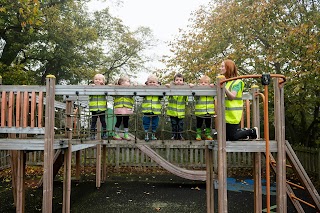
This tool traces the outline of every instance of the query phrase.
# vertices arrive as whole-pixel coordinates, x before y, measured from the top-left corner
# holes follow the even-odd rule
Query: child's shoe
[[[260,138],[258,127],[255,127],[251,129],[252,133],[250,137],[252,139],[254,139],[259,140]]]
[[[91,140],[95,140],[95,134],[91,134],[90,138]]]
[[[107,140],[108,138],[109,137],[105,134],[107,133],[103,133],[101,137],[102,140]]]
[[[177,139],[176,134],[173,134],[171,138],[171,140],[176,140]]]
[[[202,130],[201,132],[201,128],[197,128],[196,133],[196,139],[197,141],[201,141],[202,140],[201,136]]]
[[[155,138],[155,133],[152,133],[151,140],[157,140],[156,136]]]
[[[149,140],[148,133],[146,131],[145,136],[145,141],[148,142]]]
[[[116,132],[115,135],[113,137],[114,140],[122,140],[122,139]]]
[[[125,132],[123,138],[124,139],[128,141],[130,141],[131,140],[128,134],[128,132]]]
[[[211,129],[210,128],[206,128],[205,135],[205,139],[208,140],[213,140],[212,136],[210,135],[211,133]]]

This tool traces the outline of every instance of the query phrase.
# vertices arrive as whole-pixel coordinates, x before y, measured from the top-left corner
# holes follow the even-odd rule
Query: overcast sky
[[[112,0],[106,1],[109,3],[104,3],[98,0],[94,0],[90,5],[90,9],[96,10],[101,9],[108,4],[111,12],[114,16],[117,16],[123,20],[124,24],[128,26],[133,30],[140,26],[146,26],[152,29],[155,38],[159,40],[158,45],[150,50],[150,54],[160,59],[161,55],[169,55],[169,49],[166,44],[168,42],[174,38],[178,33],[179,28],[186,28],[191,12],[196,10],[202,5],[207,5],[211,0],[123,0],[120,6],[115,5],[116,0],[112,1]],[[159,68],[165,67],[160,63],[154,62],[153,66]]]

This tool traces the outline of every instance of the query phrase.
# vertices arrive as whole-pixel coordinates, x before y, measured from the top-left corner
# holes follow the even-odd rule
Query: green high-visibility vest
[[[167,115],[170,116],[181,118],[184,118],[185,116],[185,110],[186,104],[188,97],[186,96],[169,96],[167,110]]]
[[[134,103],[134,99],[130,96],[116,96],[114,99],[114,108],[120,108],[124,107],[129,108],[133,108]]]
[[[209,114],[211,115],[215,114],[214,107],[214,97],[212,96],[199,96],[201,97],[196,97],[195,111],[195,115],[205,115]]]
[[[159,96],[145,96],[143,100],[141,107],[142,105],[142,113],[152,113],[156,115],[162,114],[161,113],[161,107],[162,107]]]
[[[106,111],[107,107],[107,103],[106,98],[104,95],[90,95],[89,98],[89,110],[92,111]]]
[[[244,83],[241,79],[237,79],[237,80],[227,82],[225,88],[231,91],[236,85],[241,84],[240,87],[240,89],[237,93],[235,99],[231,100],[230,101],[226,95],[225,97],[225,115],[226,123],[233,124],[239,124],[241,120],[243,111],[243,103],[242,96],[244,87]]]

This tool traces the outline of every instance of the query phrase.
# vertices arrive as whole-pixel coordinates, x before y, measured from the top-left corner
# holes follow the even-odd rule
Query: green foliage
[[[240,1],[236,0],[228,1],[220,0],[195,12],[189,29],[183,32],[171,45],[175,57],[165,59],[170,70],[179,67],[179,71],[185,74],[186,78],[195,81],[202,74],[208,74],[213,76],[219,72],[218,67],[224,58],[232,58],[238,66],[241,75],[250,74],[272,73],[283,74],[287,77],[285,92],[287,139],[294,143],[302,143],[308,146],[314,146],[319,139],[320,131],[320,83],[319,79],[320,61],[319,29],[320,1],[267,1],[261,0],[257,1],[245,0]]]
[[[86,1],[41,1],[40,3],[36,0],[20,0],[15,3],[11,1],[5,1],[0,7],[0,62],[8,66],[21,66],[28,76],[31,72],[37,84],[44,84],[46,75],[51,74],[55,75],[58,84],[77,84],[87,81],[93,77],[96,72],[107,74],[108,81],[122,72],[133,73],[141,68],[141,64],[148,59],[143,55],[142,51],[152,44],[151,31],[147,28],[141,28],[135,32],[131,32],[119,19],[112,16],[109,12],[108,8],[93,14],[89,13],[86,7]],[[16,84],[22,83],[17,80]]]
[[[15,66],[8,66],[0,63],[0,76],[2,76],[2,84],[7,85],[15,85],[17,81],[18,82],[22,85],[32,85],[36,84],[36,83],[33,77],[33,74],[29,72],[25,72],[25,71],[21,65]]]

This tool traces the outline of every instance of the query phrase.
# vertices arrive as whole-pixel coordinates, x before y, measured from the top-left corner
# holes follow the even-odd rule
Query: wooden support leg
[[[210,149],[209,150],[208,145],[206,145],[205,150],[206,168],[206,189],[207,207],[207,213],[213,213],[214,211],[214,195],[213,176],[213,154],[212,149]]]
[[[262,192],[261,173],[261,153],[255,153],[254,156],[254,212],[262,212]]]
[[[24,202],[25,196],[25,183],[24,185],[25,179],[25,162],[24,151],[18,151],[17,154],[17,163],[18,161],[17,170],[17,199],[16,212],[23,213],[24,211],[24,206],[25,200]]]
[[[97,148],[96,155],[96,187],[99,188],[100,188],[101,184],[101,144],[97,144],[96,147]]]
[[[81,166],[81,150],[77,151],[76,152],[76,171],[75,176],[76,180],[80,180]]]
[[[17,185],[16,187],[17,181],[17,162],[18,164],[17,159],[18,159],[17,156],[17,152],[16,150],[12,150],[11,153],[10,157],[11,161],[10,160],[11,164],[11,168],[12,172],[11,170],[12,176],[12,189],[14,200],[14,205],[17,206]]]
[[[69,140],[68,149],[65,150],[64,161],[64,172],[63,191],[63,207],[62,212],[65,213],[69,213],[70,211],[70,205],[71,187],[71,169],[72,151],[72,145],[70,141]]]
[[[107,178],[107,173],[106,169],[107,171],[106,164],[106,156],[107,150],[106,152],[107,148],[106,150],[106,145],[103,145],[102,148],[102,181],[105,182]]]

